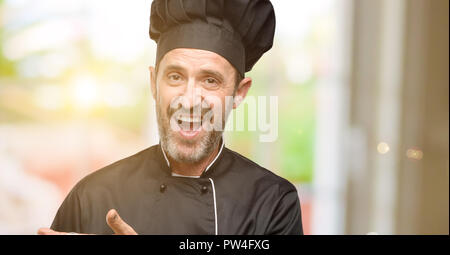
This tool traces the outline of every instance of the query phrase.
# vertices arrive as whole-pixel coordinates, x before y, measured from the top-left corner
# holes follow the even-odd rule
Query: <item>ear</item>
[[[150,75],[150,82],[152,95],[154,100],[156,101],[157,90],[156,85],[156,72],[154,67],[152,66],[149,67]]]
[[[236,109],[245,98],[252,84],[252,79],[249,77],[245,77],[239,84],[235,94],[235,98],[233,106],[233,109]]]

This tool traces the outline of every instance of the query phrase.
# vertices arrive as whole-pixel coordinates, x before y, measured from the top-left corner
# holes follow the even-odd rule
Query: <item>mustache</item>
[[[173,105],[169,105],[167,109],[167,117],[172,118],[175,113],[178,115],[191,116],[202,117],[207,115],[212,109],[209,105],[205,107],[205,104],[198,104],[192,107],[186,108],[180,103],[180,104]]]

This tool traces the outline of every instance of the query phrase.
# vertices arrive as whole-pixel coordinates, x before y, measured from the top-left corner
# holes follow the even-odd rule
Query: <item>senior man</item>
[[[265,52],[272,47],[275,28],[275,16],[272,4],[267,0],[156,0],[152,2],[150,18],[150,37],[157,42],[157,54],[155,68],[150,67],[151,92],[156,104],[160,143],[129,157],[98,170],[81,180],[70,192],[59,209],[50,229],[45,228],[38,230],[39,234],[87,233],[94,234],[303,234],[299,199],[296,189],[291,183],[239,154],[226,148],[222,136],[227,116],[245,97],[252,84],[252,79],[244,76]]]

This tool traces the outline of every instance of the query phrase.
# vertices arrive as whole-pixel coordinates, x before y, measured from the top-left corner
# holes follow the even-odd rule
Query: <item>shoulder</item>
[[[248,215],[255,215],[256,228],[255,233],[266,234],[302,234],[301,212],[299,196],[296,188],[291,182],[249,159],[236,152],[226,149],[223,160],[226,162],[227,173],[222,188],[222,193],[233,197],[232,202],[227,202],[228,204],[233,203],[233,208],[244,208]]]
[[[154,155],[157,148],[159,148],[157,144],[128,157],[124,158],[104,167],[93,172],[81,179],[75,186],[73,190],[75,191],[82,192],[87,189],[98,188],[106,188],[112,186],[117,185],[124,182],[128,179],[140,174],[143,169],[147,169],[146,166],[150,163],[148,162],[156,159]]]
[[[229,167],[230,171],[241,179],[249,184],[252,184],[263,189],[268,189],[272,191],[276,191],[280,195],[285,194],[291,192],[297,192],[297,191],[294,185],[286,179],[276,174],[270,170],[262,166],[242,155],[237,152],[231,150],[227,148],[224,148],[225,156],[227,157],[227,161],[231,162],[232,166]]]

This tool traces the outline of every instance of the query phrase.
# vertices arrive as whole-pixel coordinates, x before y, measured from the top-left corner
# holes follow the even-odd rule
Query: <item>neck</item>
[[[200,176],[202,173],[206,168],[214,159],[217,155],[219,151],[221,144],[222,143],[218,143],[212,153],[208,156],[198,162],[192,163],[178,162],[174,160],[169,156],[168,157],[169,162],[171,167],[170,167],[172,172],[177,174],[191,176]]]

